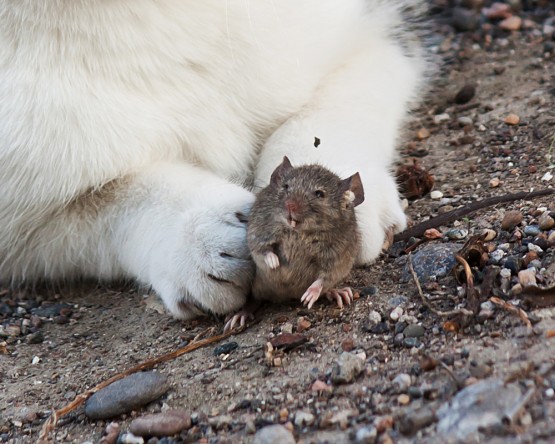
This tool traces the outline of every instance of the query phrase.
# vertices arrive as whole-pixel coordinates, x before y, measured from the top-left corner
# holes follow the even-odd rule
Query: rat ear
[[[354,208],[364,201],[364,191],[360,176],[358,172],[348,178],[341,181],[340,189],[343,194],[348,194],[348,198]]]
[[[282,163],[275,169],[271,176],[270,182],[271,184],[275,184],[279,183],[284,174],[293,168],[293,167],[290,161],[287,156],[284,156]]]

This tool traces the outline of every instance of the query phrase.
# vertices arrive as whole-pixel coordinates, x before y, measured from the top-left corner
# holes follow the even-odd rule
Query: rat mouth
[[[289,214],[287,218],[287,222],[290,227],[292,228],[296,228],[297,224],[299,224],[301,220],[295,219],[294,215],[290,214]]]

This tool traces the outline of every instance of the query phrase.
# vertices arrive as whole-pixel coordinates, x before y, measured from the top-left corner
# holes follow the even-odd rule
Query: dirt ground
[[[255,429],[274,423],[286,424],[300,443],[355,442],[359,429],[375,427],[378,442],[446,442],[457,438],[438,435],[437,420],[426,426],[406,426],[406,420],[424,408],[435,410],[448,403],[463,386],[482,380],[511,379],[524,391],[535,386],[536,392],[514,423],[480,431],[470,442],[555,442],[555,399],[551,389],[555,388],[555,307],[525,309],[534,325],[530,330],[516,314],[495,306],[489,316],[470,318],[466,325],[439,316],[424,307],[400,250],[408,245],[398,244],[371,266],[354,271],[348,283],[362,293],[353,305],[341,311],[329,303],[321,303],[308,312],[299,305],[264,307],[255,325],[223,342],[235,341],[239,347],[228,354],[214,356],[215,344],[157,366],[157,371],[167,374],[172,388],[162,397],[143,408],[115,419],[124,431],[134,417],[179,406],[193,415],[194,428],[158,442],[252,442]],[[552,20],[555,15],[551,3],[523,2],[523,9],[513,13],[525,19],[519,31],[503,31],[498,19],[488,19],[477,9],[465,9],[479,23],[453,26],[453,10],[436,2],[432,48],[446,64],[427,101],[413,114],[401,143],[402,163],[410,164],[415,157],[435,178],[434,190],[442,192],[444,200],[431,198],[429,194],[409,202],[407,212],[415,223],[490,196],[547,188],[555,185],[555,151],[555,62]],[[175,350],[211,326],[221,330],[223,321],[209,318],[183,324],[162,313],[161,306],[144,288],[87,285],[0,292],[0,442],[33,443],[52,408],[61,408],[79,394],[115,374],[148,359]],[[437,228],[444,233],[451,228],[478,233],[490,228],[498,234],[490,243],[490,254],[501,246],[511,255],[526,256],[524,225],[535,225],[541,213],[555,212],[554,195],[493,206]],[[53,442],[99,442],[109,421],[89,421],[80,407],[62,419],[52,434]],[[465,306],[465,296],[452,275],[423,284],[425,293],[441,299],[436,306],[444,310]],[[309,341],[287,352],[275,352],[282,365],[270,366],[264,352],[265,343],[283,331],[299,330]],[[332,367],[344,350],[364,356],[363,372],[349,384],[331,382]],[[538,257],[538,286],[555,284],[555,246],[546,242],[554,228],[543,230],[543,248]],[[419,323],[424,329],[424,335],[409,342],[390,315],[396,305],[402,306],[406,324]],[[500,227],[507,210],[519,210],[525,218],[516,229],[523,237]],[[466,84],[476,85],[475,97],[455,103],[454,96]],[[393,380],[400,374],[410,375],[410,388],[402,388]],[[466,239],[434,241],[427,245],[465,244]],[[503,300],[513,299],[508,292],[501,292],[499,278],[493,286]],[[327,383],[331,390],[312,391],[315,380]],[[515,126],[504,121],[511,112],[520,118]],[[371,323],[378,311],[381,330]],[[303,423],[299,411],[313,415]],[[515,272],[510,287],[519,282]]]

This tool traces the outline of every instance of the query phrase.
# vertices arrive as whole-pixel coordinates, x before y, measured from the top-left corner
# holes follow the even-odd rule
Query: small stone
[[[538,223],[539,227],[542,231],[546,231],[549,230],[555,226],[555,218],[551,217],[550,213],[546,211],[542,214],[538,220]]]
[[[410,402],[410,396],[409,396],[406,394],[402,394],[398,396],[397,401],[400,405],[408,405]]]
[[[416,324],[413,324],[408,326],[403,330],[403,334],[407,337],[414,337],[416,338],[424,336],[425,332],[425,328],[420,325]]]
[[[512,112],[505,117],[504,122],[509,125],[518,125],[520,121],[520,117]]]
[[[41,359],[39,358],[41,357],[35,356],[34,356],[31,363],[33,364],[31,365],[35,365],[39,363]]]
[[[374,310],[372,310],[369,314],[369,323],[371,326],[375,326],[376,325],[382,321],[382,318],[380,313]]]
[[[531,286],[532,285],[536,285],[536,270],[533,268],[528,268],[528,269],[520,271],[519,270],[518,276],[519,282],[522,286],[523,287]]]
[[[332,370],[332,381],[336,384],[350,383],[363,371],[364,361],[352,353],[347,352],[343,352],[337,360]]]
[[[157,372],[139,372],[117,381],[102,389],[91,396],[87,401],[85,408],[85,412],[86,416],[92,419],[104,419],[113,417],[128,412],[144,405],[162,396],[169,388],[169,384],[166,376]]]
[[[489,20],[496,19],[503,19],[511,16],[512,14],[511,8],[509,4],[504,3],[500,2],[494,2],[490,7],[482,9],[482,12],[486,18],[491,19]]]
[[[422,342],[419,342],[417,338],[411,337],[406,337],[403,342],[404,346],[408,348],[416,348],[420,347],[421,343]]]
[[[409,375],[405,373],[401,373],[396,376],[393,381],[393,384],[397,385],[397,386],[400,391],[406,391],[410,386],[412,381],[410,375]]]
[[[297,332],[300,333],[310,328],[312,324],[311,323],[309,320],[301,316],[301,317],[298,318],[297,325]]]
[[[497,249],[490,253],[489,255],[493,263],[498,264],[499,264],[505,255],[505,253],[503,250]]]
[[[490,187],[494,188],[499,187],[502,183],[502,181],[498,178],[492,178],[489,182]]]
[[[378,433],[375,427],[368,426],[359,429],[356,433],[355,438],[355,444],[374,444],[376,441]]]
[[[540,227],[537,225],[526,225],[528,226],[524,227],[524,233],[528,236],[537,236],[541,231]]]
[[[394,308],[390,314],[389,317],[393,322],[397,322],[400,317],[402,316],[403,312],[404,312],[402,308],[398,306],[399,307]]]
[[[499,22],[498,26],[502,29],[508,31],[516,31],[520,29],[522,25],[522,20],[519,16],[513,15]]]
[[[462,116],[457,119],[457,121],[460,126],[464,127],[473,125],[473,121],[472,118],[463,116]]]
[[[436,124],[440,124],[442,123],[450,120],[450,115],[446,113],[442,113],[442,114],[435,115],[433,118],[434,123]]]
[[[548,245],[553,246],[551,247],[555,246],[555,229],[554,231],[550,233],[547,239],[547,241]]]
[[[522,222],[524,218],[523,213],[517,210],[514,210],[506,212],[502,221],[501,224],[502,229],[506,231],[510,231]]]
[[[443,197],[443,193],[442,192],[438,190],[435,190],[430,193],[430,195],[431,199],[438,200],[442,198]]]
[[[101,438],[100,443],[101,444],[116,444],[118,437],[120,433],[120,425],[116,422],[110,422],[106,427],[105,431],[105,435]]]
[[[550,181],[553,177],[552,173],[548,172],[544,174],[540,180],[543,181]]]
[[[219,415],[209,419],[209,424],[217,430],[221,430],[228,429],[232,422],[233,422],[233,418],[229,415]]]
[[[374,286],[368,286],[360,289],[359,294],[360,292],[360,297],[363,297],[374,296],[378,294],[378,288]]]
[[[301,334],[289,334],[283,333],[276,336],[269,341],[274,348],[281,348],[285,350],[289,350],[303,344],[308,341],[307,337]]]
[[[140,436],[155,436],[159,437],[175,435],[183,430],[191,428],[191,418],[185,411],[176,409],[161,413],[146,415],[136,418],[132,421],[129,427],[129,431],[135,435]]]
[[[259,430],[255,435],[253,440],[253,444],[295,444],[295,439],[290,431],[285,427],[281,425],[276,424],[272,425],[266,426]]]
[[[40,330],[33,333],[31,333],[26,337],[27,343],[32,344],[38,344],[43,342],[44,340],[44,336],[43,334]]]
[[[476,88],[474,84],[466,84],[458,91],[454,98],[454,102],[458,104],[464,104],[470,102],[476,93]],[[470,123],[467,124],[472,125],[472,119],[470,119]],[[459,124],[461,119],[459,118]]]
[[[493,373],[493,369],[492,367],[485,364],[477,364],[475,365],[471,365],[469,368],[470,375],[478,379],[484,379],[491,375]]]
[[[289,322],[285,322],[281,327],[281,333],[290,334],[294,333],[293,332],[293,324]]]
[[[534,252],[538,254],[542,254],[544,251],[542,248],[535,244],[531,243],[530,242],[527,246],[527,247],[530,252]]]
[[[23,424],[27,423],[31,423],[37,419],[38,419],[38,409],[31,407],[29,407],[25,406],[18,409],[14,415],[14,419],[17,420],[21,421]]]
[[[460,240],[465,239],[468,235],[468,230],[464,229],[454,228],[456,229],[451,229],[446,232],[445,235],[448,238],[452,240]]]
[[[230,342],[222,344],[216,347],[215,348],[213,353],[216,357],[222,354],[228,354],[232,351],[238,348],[238,343],[236,342]]]
[[[473,31],[477,29],[479,25],[479,20],[475,12],[471,10],[458,7],[452,9],[451,25],[458,31],[464,32],[469,31]]]
[[[299,411],[295,413],[295,416],[294,423],[297,427],[301,428],[305,426],[309,426],[313,424],[315,420],[315,418],[313,414],[309,412],[301,411]]]
[[[384,334],[389,332],[389,325],[385,322],[381,322],[373,326],[368,329],[371,333],[376,334]]]
[[[429,137],[430,137],[430,131],[426,128],[420,128],[417,133],[417,137],[419,140],[423,140]]]
[[[555,390],[552,388],[548,388],[550,389],[545,390],[545,396],[549,398],[553,398],[555,395]]]
[[[493,240],[497,236],[497,232],[495,230],[489,229],[484,229],[482,232],[483,237],[484,235],[484,241],[489,242]]]
[[[143,444],[145,440],[141,437],[136,436],[131,433],[125,433],[121,435],[120,436],[117,442],[122,444]]]
[[[311,386],[311,390],[315,392],[328,392],[328,393],[332,391],[332,387],[328,385],[324,382],[320,380],[316,380]]]

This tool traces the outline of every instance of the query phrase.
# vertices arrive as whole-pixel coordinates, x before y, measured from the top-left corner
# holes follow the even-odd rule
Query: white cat
[[[406,226],[391,168],[397,135],[409,104],[420,89],[425,66],[423,56],[402,18],[404,9],[420,7],[418,0],[110,0],[5,0],[0,3],[0,279],[5,283],[47,278],[62,279],[85,276],[109,279],[132,277],[155,288],[174,317],[191,318],[201,309],[218,313],[230,313],[244,304],[254,269],[246,246],[244,221],[254,197],[247,185],[263,186],[285,154],[296,164],[318,161],[344,177],[359,170],[367,199],[358,212],[364,242],[359,262],[368,263],[379,254],[386,228]]]

